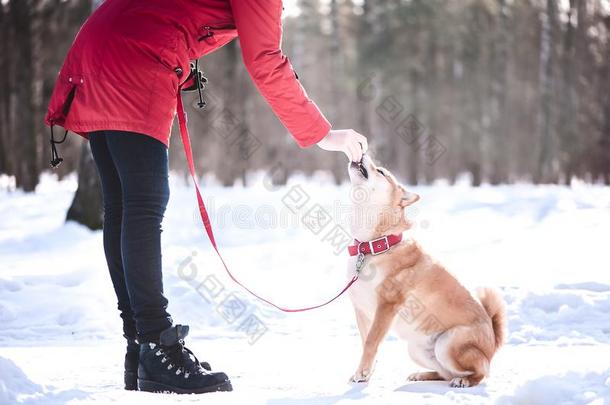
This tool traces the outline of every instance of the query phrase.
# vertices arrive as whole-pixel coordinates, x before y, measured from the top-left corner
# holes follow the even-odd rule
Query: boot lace
[[[175,374],[178,375],[182,374],[185,378],[189,378],[190,375],[204,374],[211,370],[208,362],[200,362],[191,350],[184,346],[183,340],[179,340],[176,344],[169,346],[159,346],[154,354],[157,356],[161,356],[161,363],[167,364],[167,370],[171,370],[175,369]]]

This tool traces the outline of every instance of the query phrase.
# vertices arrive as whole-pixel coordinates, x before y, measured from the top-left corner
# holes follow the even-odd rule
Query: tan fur
[[[506,311],[505,304],[497,290],[487,287],[482,287],[477,289],[477,295],[482,305],[491,319],[495,337],[496,349],[502,346],[506,337]]]
[[[498,292],[488,288],[479,289],[476,298],[451,275],[445,268],[426,253],[416,241],[408,237],[385,253],[375,256],[367,256],[359,280],[350,291],[363,343],[363,352],[357,369],[351,380],[355,382],[365,382],[370,378],[379,345],[387,333],[391,329],[400,337],[408,341],[410,355],[417,364],[434,371],[413,374],[408,378],[414,381],[439,379],[450,380],[452,386],[463,387],[477,385],[489,372],[489,364],[497,349],[501,346],[506,334],[504,304]],[[366,187],[372,193],[386,193],[382,195],[371,195],[372,201],[355,203],[366,207],[355,207],[361,212],[364,208],[377,211],[377,222],[351,229],[357,234],[369,236],[369,240],[386,235],[404,232],[412,226],[403,211],[419,199],[417,195],[406,191],[385,168],[383,175],[377,172],[377,167],[366,157],[364,163],[368,171],[368,180],[359,175],[352,168],[350,172],[353,186]],[[348,270],[353,274],[355,261],[352,257]]]

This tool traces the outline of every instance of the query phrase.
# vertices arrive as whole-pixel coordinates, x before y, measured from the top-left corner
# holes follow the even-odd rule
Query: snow
[[[22,370],[17,367],[14,362],[6,358],[0,357],[0,374],[2,377],[0,380],[0,403],[9,403],[17,401],[19,396],[24,395],[30,395],[40,392],[41,387],[29,380]]]
[[[576,183],[570,187],[522,185],[473,188],[463,184],[451,187],[444,184],[413,188],[423,198],[410,212],[416,224],[412,234],[468,287],[487,285],[499,287],[508,305],[509,327],[508,343],[491,362],[491,376],[476,388],[456,389],[443,382],[406,382],[407,375],[420,369],[408,359],[405,343],[390,335],[381,347],[375,373],[369,385],[347,384],[360,357],[360,342],[349,298],[342,298],[327,307],[307,313],[283,314],[252,298],[229,279],[211,249],[199,221],[193,189],[178,175],[172,177],[172,195],[163,228],[164,283],[174,321],[192,326],[187,343],[197,355],[232,376],[235,392],[208,394],[204,398],[215,404],[394,404],[398,403],[601,404],[610,401],[610,258],[607,231],[610,227],[610,188]],[[121,386],[124,344],[115,299],[105,265],[100,233],[63,220],[76,186],[74,176],[62,181],[46,175],[35,193],[16,192],[4,178],[0,185],[0,404],[127,403],[165,404],[198,402],[202,397],[126,392]],[[223,254],[236,276],[251,288],[281,305],[295,307],[316,304],[330,297],[345,285],[345,254],[337,254],[323,235],[333,225],[347,226],[349,195],[348,185],[335,186],[322,175],[314,179],[294,178],[285,187],[273,188],[261,173],[251,176],[249,187],[222,188],[205,178],[203,189]],[[317,203],[333,218],[329,226],[316,235],[300,220]],[[287,207],[296,189],[308,198],[302,208]],[[238,310],[230,311],[226,303],[238,303]]]

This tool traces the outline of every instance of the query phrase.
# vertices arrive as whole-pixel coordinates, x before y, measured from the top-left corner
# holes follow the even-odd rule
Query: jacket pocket
[[[45,118],[45,122],[49,125],[62,125],[64,124],[76,94],[77,87],[81,86],[84,82],[83,76],[79,75],[70,75],[60,72],[54,88]]]
[[[177,34],[169,45],[160,50],[157,54],[156,57],[157,62],[160,69],[158,78],[164,81],[168,81],[168,84],[163,86],[164,89],[168,89],[172,94],[177,94],[180,82],[188,75],[189,69],[189,62],[187,52],[184,46],[181,45]]]

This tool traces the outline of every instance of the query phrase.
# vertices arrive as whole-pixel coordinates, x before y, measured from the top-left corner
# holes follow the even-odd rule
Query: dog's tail
[[[487,313],[491,319],[493,329],[495,337],[495,345],[497,350],[504,342],[507,334],[506,317],[506,307],[504,301],[501,296],[500,292],[492,288],[485,287],[483,288],[477,288],[477,295],[479,300]]]

